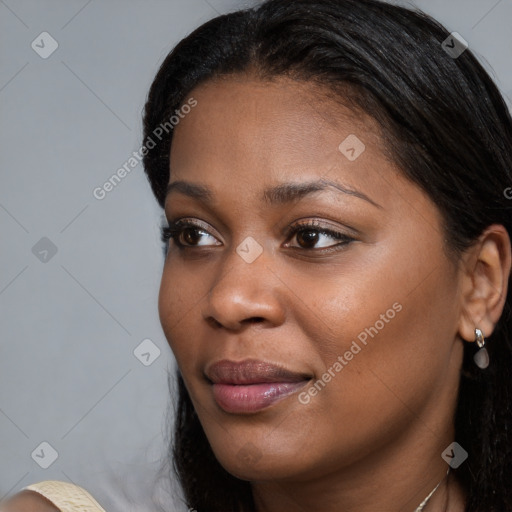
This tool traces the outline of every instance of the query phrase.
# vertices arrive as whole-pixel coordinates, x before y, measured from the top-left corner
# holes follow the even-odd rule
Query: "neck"
[[[461,486],[457,481],[453,473],[449,473],[440,483],[439,487],[427,502],[421,512],[464,512],[465,508],[465,494]]]
[[[439,482],[442,482],[423,508],[423,512],[462,512],[464,500],[462,490],[450,473],[450,478],[445,478],[448,467],[440,455],[453,439],[453,432],[449,428],[433,430],[417,419],[407,436],[384,448],[341,470],[329,472],[316,471],[313,479],[301,478],[294,482],[256,482],[252,484],[257,512],[280,512],[284,510],[291,512],[317,511],[328,512],[375,512],[375,510],[392,510],[396,512],[414,512]]]

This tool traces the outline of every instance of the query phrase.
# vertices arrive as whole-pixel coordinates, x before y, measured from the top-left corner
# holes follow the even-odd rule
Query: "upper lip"
[[[205,372],[206,377],[215,384],[224,384],[239,385],[278,382],[299,382],[304,380],[308,380],[312,377],[304,373],[294,372],[279,365],[263,361],[252,359],[248,359],[239,362],[228,360],[222,360],[208,366]]]

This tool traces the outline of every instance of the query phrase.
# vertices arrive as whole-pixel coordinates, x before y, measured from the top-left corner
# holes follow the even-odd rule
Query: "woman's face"
[[[270,84],[239,76],[198,86],[191,94],[198,104],[176,125],[170,160],[172,188],[167,197],[165,212],[169,223],[185,217],[190,224],[171,240],[161,283],[159,307],[161,321],[200,420],[218,460],[231,474],[247,480],[308,479],[370,461],[399,448],[408,439],[443,446],[432,456],[440,460],[441,451],[449,442],[463,349],[456,330],[460,313],[460,272],[445,255],[440,215],[435,204],[385,157],[376,123],[326,98],[310,84],[280,79]]]

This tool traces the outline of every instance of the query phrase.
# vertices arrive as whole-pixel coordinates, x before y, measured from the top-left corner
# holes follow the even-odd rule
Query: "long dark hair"
[[[269,0],[256,7],[220,16],[199,27],[169,53],[159,70],[150,89],[144,113],[144,142],[152,147],[144,157],[144,167],[156,199],[163,208],[169,174],[169,154],[173,134],[168,125],[163,136],[155,137],[155,130],[185,104],[195,86],[219,76],[248,72],[265,81],[280,76],[322,84],[333,97],[372,116],[381,126],[389,158],[436,203],[443,216],[447,254],[457,259],[491,223],[501,224],[511,233],[511,204],[503,190],[512,182],[512,119],[501,94],[469,48],[458,56],[448,53],[441,44],[450,34],[443,26],[425,14],[375,0]],[[466,343],[455,422],[456,441],[469,453],[468,460],[453,472],[467,493],[467,512],[512,512],[512,402],[511,289],[509,285],[505,309],[488,343],[491,365],[484,371],[476,367],[472,359],[475,344]],[[228,474],[215,458],[178,371],[178,399],[173,440],[170,453],[188,504],[199,512],[255,511],[250,484]]]

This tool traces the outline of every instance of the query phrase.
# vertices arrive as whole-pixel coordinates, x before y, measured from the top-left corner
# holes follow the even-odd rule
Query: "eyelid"
[[[323,247],[308,249],[312,252],[328,252],[357,240],[357,238],[349,234],[344,232],[338,228],[333,229],[325,225],[325,223],[316,219],[314,219],[307,222],[296,223],[288,228],[286,232],[287,237],[284,246],[285,248],[309,250],[295,245],[290,245],[290,241],[300,232],[309,230],[314,231],[335,241],[336,242],[326,247]]]
[[[335,233],[344,234],[340,229],[340,228],[327,221],[308,217],[296,220],[291,226],[287,225],[281,232],[281,236],[288,235],[298,229],[311,227],[318,230],[331,231]],[[193,217],[182,217],[175,220],[173,219],[166,219],[167,224],[176,228],[191,226],[203,229],[209,233],[209,234],[218,238],[220,236],[217,231],[208,223]],[[355,234],[359,231],[349,226],[344,227]],[[211,233],[212,229],[217,234]],[[346,234],[347,237],[351,235]]]
[[[210,235],[216,238],[221,238],[217,231],[209,224],[199,219],[191,217],[183,217],[175,220],[167,221],[169,225],[176,228],[185,227],[193,227],[201,229],[205,231]]]
[[[347,224],[342,224],[313,216],[309,216],[300,219],[296,219],[292,225],[284,227],[282,233],[284,235],[291,229],[298,227],[311,227],[319,230],[329,230],[337,233],[344,234],[348,237],[357,237],[361,235],[361,232],[355,228]]]

